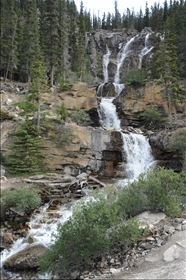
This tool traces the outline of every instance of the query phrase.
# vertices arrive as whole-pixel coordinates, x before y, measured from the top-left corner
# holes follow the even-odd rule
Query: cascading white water
[[[98,112],[101,126],[107,128],[112,128],[121,132],[123,140],[123,148],[125,152],[127,161],[126,166],[126,172],[129,180],[135,180],[141,173],[145,173],[153,161],[151,150],[148,140],[145,136],[141,134],[133,133],[126,134],[121,131],[121,123],[119,118],[117,114],[116,107],[113,103],[113,99],[117,98],[125,86],[124,84],[120,84],[120,69],[122,64],[124,60],[131,51],[132,44],[138,35],[137,35],[132,38],[124,45],[120,44],[120,50],[117,57],[117,68],[113,84],[115,88],[116,97],[109,98],[107,97],[102,97],[99,106]],[[150,52],[153,47],[149,47],[149,39],[150,33],[148,33],[145,38],[145,46],[139,55],[141,64],[143,56],[149,52]],[[108,66],[110,53],[107,48],[107,54],[103,58],[103,66],[104,77],[104,81],[108,81],[108,69],[106,69]],[[101,92],[103,88],[104,84],[103,84],[98,88],[99,96],[102,96]]]
[[[150,33],[148,33],[145,37],[145,45],[144,47],[139,54],[139,63],[138,68],[141,69],[142,65],[142,60],[144,56],[150,52],[153,48],[153,46],[151,47],[149,47],[149,39]]]
[[[120,69],[124,61],[124,60],[131,51],[130,47],[131,47],[132,44],[136,37],[136,36],[132,38],[124,45],[123,45],[117,56],[117,68],[116,73],[114,78],[114,82],[117,84],[121,83],[120,82]]]
[[[123,140],[124,144],[124,150],[126,154],[127,159],[126,170],[128,177],[128,178],[133,180],[137,178],[141,173],[145,173],[148,169],[150,165],[153,161],[153,157],[151,152],[151,148],[149,144],[148,140],[144,135],[138,134],[133,133],[127,134],[122,133]]]
[[[1,268],[5,260],[16,253],[21,251],[29,246],[28,239],[29,237],[33,237],[35,241],[34,241],[33,245],[41,244],[47,247],[51,246],[53,242],[52,239],[52,235],[53,233],[57,233],[57,228],[58,224],[64,223],[72,214],[72,206],[67,204],[67,205],[62,206],[58,211],[56,209],[56,218],[50,216],[46,210],[47,210],[49,206],[50,205],[46,204],[40,208],[40,212],[33,217],[32,217],[31,221],[29,225],[30,227],[29,234],[24,238],[20,238],[16,241],[14,243],[11,249],[10,250],[6,250],[6,249],[1,252],[1,261],[0,266]]]
[[[103,55],[103,69],[104,79],[104,83],[108,82],[108,76],[109,78],[108,74],[108,70],[109,58],[111,54],[111,52],[106,44],[106,47],[107,51],[105,55]]]
[[[98,112],[101,126],[107,128],[113,128],[117,130],[120,130],[120,121],[117,115],[116,111],[116,107],[113,103],[114,98],[102,98],[102,99],[99,105],[100,108],[99,108]]]

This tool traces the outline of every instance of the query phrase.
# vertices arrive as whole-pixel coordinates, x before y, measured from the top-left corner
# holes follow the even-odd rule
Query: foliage
[[[34,105],[33,103],[29,101],[29,97],[27,94],[25,97],[25,100],[20,102],[15,103],[15,106],[17,106],[23,111],[21,112],[20,113],[21,116],[29,115],[33,115],[33,113],[36,109],[35,103]]]
[[[22,187],[15,189],[6,190],[2,191],[2,200],[6,208],[7,207],[15,207],[18,211],[22,211],[23,212],[28,213],[32,210],[37,207],[41,204],[41,198],[39,194],[37,189],[31,188],[26,186],[22,186]]]
[[[146,121],[144,122],[150,123],[154,123],[152,124],[156,123],[163,122],[163,120],[160,113],[159,112],[156,108],[152,107],[153,108],[149,108],[145,109],[145,110],[141,115],[141,117]]]
[[[40,261],[40,271],[55,271],[59,270],[61,274],[67,273],[70,268],[74,269],[82,265],[91,263],[92,259],[106,253],[108,253],[117,248],[117,244],[129,244],[139,239],[142,232],[139,228],[138,221],[132,217],[146,210],[158,212],[162,211],[171,216],[175,216],[180,215],[182,208],[182,203],[186,203],[184,196],[186,193],[185,187],[186,179],[185,173],[178,174],[171,170],[167,170],[160,168],[155,172],[150,172],[146,175],[140,175],[139,180],[128,184],[127,188],[120,188],[119,192],[112,187],[107,186],[102,192],[93,192],[89,198],[78,202],[73,211],[73,215],[64,224],[59,225],[57,233],[54,237],[54,245],[44,255]]]
[[[58,266],[61,272],[65,273],[71,267],[75,268],[82,265],[91,263],[92,257],[95,257],[107,252],[115,247],[115,246],[119,241],[123,243],[135,241],[141,233],[139,226],[136,220],[130,220],[128,224],[121,223],[121,217],[118,212],[117,205],[113,203],[114,197],[113,189],[108,189],[101,194],[94,194],[94,196],[88,200],[81,201],[73,210],[73,216],[62,225],[59,226],[57,235],[55,235],[55,244],[42,258],[40,262],[40,270],[53,269],[57,269],[55,267],[54,260],[59,260],[60,255],[62,260]],[[117,225],[117,230],[115,230],[115,225]]]
[[[56,141],[57,148],[58,147],[63,147],[67,145],[68,143],[72,141],[73,137],[72,131],[68,128],[67,128],[63,129],[63,130],[59,136],[57,136]]]
[[[83,80],[87,72],[87,62],[86,41],[85,34],[92,32],[100,28],[111,31],[115,29],[123,30],[127,31],[132,28],[137,29],[139,32],[147,26],[151,27],[155,34],[162,34],[168,30],[171,30],[171,34],[175,37],[175,42],[179,68],[181,77],[185,77],[186,73],[185,69],[186,61],[186,32],[185,28],[186,24],[186,8],[185,1],[171,1],[169,6],[166,0],[163,6],[156,3],[149,8],[146,2],[145,12],[143,15],[142,10],[134,12],[127,8],[126,13],[122,15],[118,9],[116,0],[112,11],[103,14],[101,19],[99,15],[94,14],[92,19],[90,12],[83,8],[83,3],[80,4],[80,9],[77,9],[75,2],[67,0],[38,0],[27,1],[1,0],[1,7],[1,72],[5,79],[15,77],[23,81],[30,81],[31,77],[30,66],[40,52],[44,55],[45,71],[48,76],[48,81],[52,87],[57,77],[66,75],[70,78],[69,74],[71,71],[75,72],[77,77]],[[154,51],[157,45],[153,43]],[[158,73],[155,69],[154,73]]]
[[[126,84],[127,85],[141,86],[145,85],[146,81],[144,71],[143,73],[142,69],[132,69],[130,70],[126,73],[126,74],[121,77],[121,82]]]
[[[62,78],[61,76],[59,88],[59,92],[67,91],[71,89],[72,87],[72,85],[68,79],[67,79],[63,76]]]
[[[175,132],[174,133],[171,138],[169,144],[169,148],[175,150],[180,151],[182,155],[183,161],[183,170],[186,170],[186,130],[181,130],[180,132],[180,130]]]
[[[11,135],[11,141],[10,152],[6,159],[6,166],[9,173],[16,174],[33,174],[42,172],[44,169],[44,157],[42,152],[43,148],[42,141],[40,137],[38,137],[38,128],[31,122],[27,120],[25,123],[21,124],[17,130]]]
[[[138,180],[131,183],[128,187],[125,192],[121,192],[119,196],[118,201],[121,207],[121,211],[127,216],[134,215],[138,214],[146,210],[155,211],[161,211],[165,213],[170,216],[175,216],[180,214],[182,210],[181,206],[183,202],[183,196],[181,195],[185,193],[185,181],[186,179],[184,174],[180,174],[176,173],[172,170],[167,170],[162,168],[158,168],[157,172],[150,172],[146,175],[141,175]]]
[[[10,112],[6,111],[0,109],[0,121],[9,120],[13,119],[13,117],[9,115],[9,113]]]
[[[60,120],[65,121],[67,119],[68,115],[68,111],[64,103],[63,101],[61,105],[57,107],[57,111],[56,109],[58,115],[60,119]]]
[[[82,124],[86,123],[90,121],[90,118],[88,114],[84,111],[80,109],[81,110],[78,110],[72,113],[71,115],[71,119],[78,124]]]

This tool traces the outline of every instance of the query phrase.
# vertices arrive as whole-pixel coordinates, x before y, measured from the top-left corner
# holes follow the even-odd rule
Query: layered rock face
[[[127,52],[127,56],[123,62],[120,68],[120,73],[121,77],[127,70],[139,67],[147,65],[150,58],[150,50],[152,46],[152,32],[151,28],[146,28],[139,33],[135,30],[131,30],[126,33],[125,31],[121,32],[108,32],[105,30],[100,30],[94,33],[87,33],[87,53],[89,57],[90,61],[90,70],[94,76],[98,77],[102,80],[104,80],[104,75],[102,66],[103,56],[105,54],[109,51],[110,53],[110,57],[108,66],[109,82],[113,82],[117,71],[117,67],[119,56],[125,55],[123,51]],[[143,61],[140,60],[143,55]],[[146,47],[146,50],[143,49]]]

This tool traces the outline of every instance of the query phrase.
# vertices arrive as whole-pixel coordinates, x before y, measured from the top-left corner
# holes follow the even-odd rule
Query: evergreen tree
[[[55,0],[45,0],[44,5],[44,11],[42,20],[43,24],[42,23],[43,43],[43,49],[45,61],[47,68],[49,79],[49,83],[51,87],[54,85],[54,76],[57,66],[59,63],[59,54],[61,50],[60,51],[59,45],[60,47],[59,40],[59,25],[58,2]]]
[[[15,1],[13,0],[2,0],[0,4],[1,12],[1,22],[0,20],[1,26],[1,51],[0,55],[1,63],[1,69],[4,74],[4,80],[6,81],[8,75],[10,79],[12,79],[12,75],[15,70],[16,69],[17,69],[18,60],[17,53],[17,28],[18,18],[16,12],[15,5]]]
[[[174,104],[182,98],[183,91],[179,85],[178,81],[179,75],[178,63],[177,48],[175,42],[175,36],[172,32],[171,24],[170,19],[167,19],[166,24],[164,39],[161,40],[159,45],[153,57],[151,69],[152,77],[159,79],[159,81],[163,83],[164,87],[163,92],[168,104],[169,112],[170,118],[171,116],[172,110],[174,106]]]
[[[31,66],[31,76],[32,80],[31,85],[29,91],[29,101],[32,102],[33,106],[37,108],[37,120],[38,134],[40,134],[40,120],[41,116],[40,107],[40,103],[42,95],[42,94],[47,88],[47,84],[45,70],[41,55],[37,57]]]
[[[65,79],[69,72],[70,67],[69,62],[70,59],[69,54],[69,32],[70,34],[69,27],[70,23],[69,16],[67,10],[67,4],[65,0],[58,0],[59,14],[59,50],[60,48],[59,55],[59,60],[58,62],[57,73],[60,78],[61,76]]]
[[[83,8],[83,2],[81,1],[80,7],[79,24],[79,28],[77,44],[77,67],[76,71],[77,71],[78,78],[80,78],[80,82],[81,81],[86,71],[86,57],[85,42],[86,44],[85,37],[85,32],[86,30],[85,25],[85,21]]]
[[[116,0],[115,1],[114,5],[115,12],[114,16],[112,18],[112,28],[117,29],[121,28],[121,16],[118,10],[118,4]]]
[[[38,19],[38,15],[36,3],[36,0],[26,0],[28,1],[24,3],[28,6],[26,6],[24,11],[20,28],[19,33],[19,49],[20,71],[22,75],[25,79],[29,86],[30,86],[31,78],[31,65],[37,56],[40,50],[39,24]]]
[[[146,2],[145,14],[144,19],[144,25],[145,27],[149,27],[149,15],[150,17],[149,13],[148,2]]]
[[[19,175],[24,174],[33,174],[41,172],[44,170],[44,157],[42,152],[43,146],[41,140],[37,135],[37,127],[33,125],[33,123],[27,120],[12,134],[12,144],[10,148],[10,152],[7,158],[6,164],[8,172]]]

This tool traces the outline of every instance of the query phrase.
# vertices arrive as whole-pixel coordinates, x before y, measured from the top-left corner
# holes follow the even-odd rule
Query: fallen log
[[[92,176],[89,176],[88,179],[93,181],[97,183],[103,187],[104,187],[107,185],[104,183]]]

